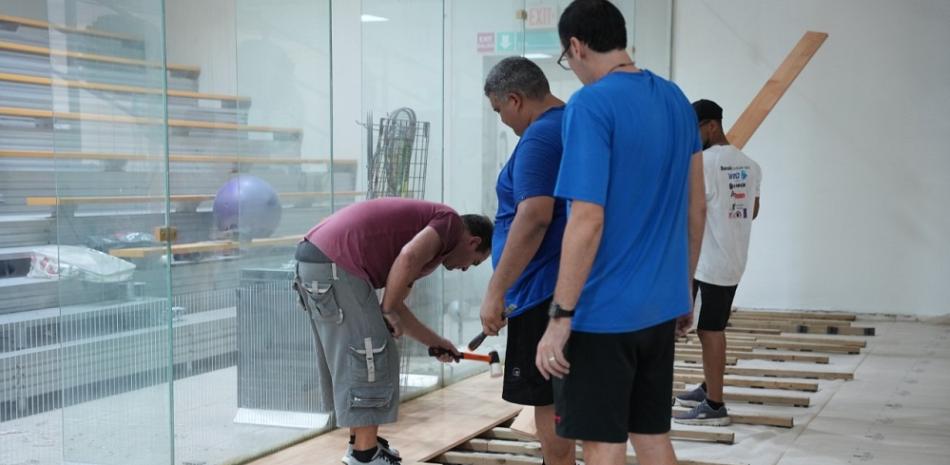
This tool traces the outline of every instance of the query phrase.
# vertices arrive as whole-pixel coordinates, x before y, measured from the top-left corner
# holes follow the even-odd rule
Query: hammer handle
[[[435,347],[428,347],[428,354],[431,356],[437,357],[441,355],[449,355],[456,359],[457,361],[462,359],[486,362],[491,364],[491,357],[488,355],[478,354],[467,352],[461,352],[461,357],[457,356],[450,351],[446,349]]]
[[[482,332],[471,340],[467,346],[470,351],[476,350],[484,341],[488,336],[486,333]],[[514,305],[510,305],[502,312],[502,319],[507,319],[509,316],[516,308]]]

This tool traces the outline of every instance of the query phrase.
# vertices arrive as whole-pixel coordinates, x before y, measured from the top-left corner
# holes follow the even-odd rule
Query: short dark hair
[[[602,53],[617,50],[625,49],[627,45],[627,36],[624,17],[618,8],[607,0],[575,0],[561,14],[558,25],[558,31],[562,47],[566,50],[569,46],[570,38],[575,37],[596,52]]]
[[[467,231],[473,236],[482,239],[476,250],[478,252],[485,252],[491,250],[492,245],[493,225],[491,219],[484,215],[472,214],[461,215],[461,219]]]
[[[512,93],[521,94],[532,100],[540,100],[547,96],[550,92],[549,82],[540,67],[532,61],[526,58],[518,56],[512,56],[502,60],[493,67],[486,78],[484,86],[484,92],[487,97],[500,97]]]

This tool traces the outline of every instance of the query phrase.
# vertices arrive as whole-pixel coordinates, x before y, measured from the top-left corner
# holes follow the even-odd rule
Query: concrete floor
[[[773,364],[783,368],[821,369],[855,371],[854,381],[821,381],[809,408],[779,407],[729,404],[734,412],[755,412],[794,415],[796,427],[789,429],[734,424],[728,429],[736,433],[736,444],[730,446],[676,441],[676,448],[681,459],[762,465],[845,464],[950,464],[950,388],[950,326],[911,322],[871,320],[858,322],[877,327],[877,332],[861,355],[835,355],[828,366],[792,363]],[[116,464],[168,464],[170,439],[168,435],[167,388],[156,387],[0,424],[0,465]],[[308,431],[299,429],[234,424],[236,375],[234,367],[176,382],[175,399],[176,465],[219,464],[301,438]],[[768,366],[770,362],[740,362],[744,366]],[[314,458],[313,464],[337,463],[327,458]]]

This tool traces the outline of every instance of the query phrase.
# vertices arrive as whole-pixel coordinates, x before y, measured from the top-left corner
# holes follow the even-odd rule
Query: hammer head
[[[492,350],[489,354],[490,360],[490,376],[494,378],[495,377],[502,377],[502,368],[499,355],[496,350]]]

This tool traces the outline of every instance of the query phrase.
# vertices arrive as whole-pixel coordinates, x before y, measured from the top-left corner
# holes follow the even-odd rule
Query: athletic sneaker
[[[704,400],[689,411],[680,415],[674,416],[673,421],[680,424],[710,426],[727,426],[731,423],[731,419],[728,414],[725,404],[716,411]]]
[[[706,400],[706,392],[701,385],[686,393],[676,396],[675,399],[676,404],[685,407],[695,407],[702,403]]]
[[[401,460],[398,450],[394,448],[391,448],[389,442],[384,437],[377,436],[377,447],[381,450],[385,450],[388,454]],[[353,455],[353,448],[352,444],[349,444],[346,453],[342,459],[343,464],[348,465],[359,465],[363,463],[357,460]]]
[[[369,462],[361,462],[350,454],[344,457],[343,463],[349,465],[401,465],[401,457],[392,454],[386,449],[380,447]]]

